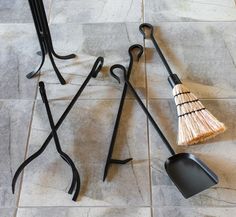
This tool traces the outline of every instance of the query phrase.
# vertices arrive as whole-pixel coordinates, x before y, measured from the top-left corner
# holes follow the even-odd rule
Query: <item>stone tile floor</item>
[[[59,217],[145,217],[221,217],[236,216],[236,138],[235,134],[236,112],[236,2],[232,0],[200,0],[196,1],[184,0],[86,0],[44,0],[55,48],[60,54],[77,53],[77,59],[65,61],[56,61],[68,84],[62,87],[59,83],[50,65],[47,61],[40,76],[30,80],[26,79],[25,75],[36,67],[41,58],[35,54],[39,47],[27,0],[0,0],[0,111],[0,172],[0,217]],[[135,43],[139,43],[145,46],[145,54],[139,62],[135,64],[131,80],[172,144],[175,144],[177,129],[176,109],[171,94],[171,90],[166,80],[166,71],[149,40],[143,40],[137,28],[143,21],[152,23],[155,27],[155,34],[171,66],[180,76],[188,87],[201,98],[212,113],[225,123],[228,129],[225,133],[202,144],[186,148],[173,147],[178,151],[187,151],[198,155],[218,174],[220,181],[218,185],[186,201],[171,183],[164,170],[163,163],[169,155],[162,142],[130,93],[126,101],[113,157],[122,158],[133,157],[134,161],[124,166],[112,166],[107,181],[102,183],[103,170],[121,93],[122,87],[109,76],[109,67],[117,62],[128,65],[129,59],[127,51],[129,46]],[[82,177],[81,193],[77,202],[73,202],[67,192],[71,179],[71,174],[69,169],[56,153],[53,141],[44,154],[27,167],[18,182],[15,196],[11,192],[11,180],[15,171],[23,159],[39,148],[50,131],[43,104],[38,93],[38,80],[45,81],[47,91],[55,121],[57,120],[91,69],[93,63],[98,56],[105,57],[105,66],[98,78],[92,80],[58,132],[63,149],[72,157]]]

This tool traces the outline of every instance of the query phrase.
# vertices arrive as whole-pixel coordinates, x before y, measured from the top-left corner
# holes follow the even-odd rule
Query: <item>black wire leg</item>
[[[51,51],[52,53],[56,58],[65,60],[74,58],[77,56],[75,54],[71,54],[62,56],[63,55],[59,55],[54,51],[53,46]]]
[[[61,84],[64,85],[66,84],[66,82],[58,69],[54,61],[54,59],[51,53],[52,52],[48,52],[48,54],[50,59],[55,72]]]
[[[35,70],[31,72],[26,75],[27,78],[30,79],[36,76],[40,71],[45,61],[45,55],[42,51],[41,53],[42,59],[40,64],[37,66]]]

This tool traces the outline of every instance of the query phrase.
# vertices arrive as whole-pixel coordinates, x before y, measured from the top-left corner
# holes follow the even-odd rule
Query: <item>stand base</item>
[[[35,70],[31,72],[26,75],[27,78],[30,79],[34,77],[39,73],[40,73],[40,71],[45,61],[45,54],[41,54],[43,53],[42,51],[38,51],[37,53],[36,51],[36,54],[42,57],[41,63],[37,66]],[[72,59],[76,57],[76,55],[75,54],[71,54],[63,56],[59,55],[54,52],[51,53],[56,57],[56,58],[65,60],[70,59]],[[59,71],[55,64],[54,67],[53,65],[54,70],[59,72]],[[62,80],[61,84],[65,84],[67,82],[63,81]]]

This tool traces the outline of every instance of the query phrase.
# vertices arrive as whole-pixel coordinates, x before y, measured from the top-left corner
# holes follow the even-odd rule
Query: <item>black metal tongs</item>
[[[105,168],[104,171],[103,180],[104,182],[106,178],[111,164],[125,164],[132,160],[132,158],[130,158],[123,160],[114,159],[112,158],[112,154],[114,149],[116,138],[119,127],[119,125],[122,113],[125,100],[127,92],[127,85],[125,82],[122,94],[118,111],[115,123],[111,140],[109,150],[107,157]],[[143,48],[142,46],[138,44],[131,45],[128,51],[130,58],[129,66],[128,68],[127,75],[127,79],[129,79],[132,71],[134,58],[138,58],[136,59],[139,60],[143,53]]]
[[[53,137],[56,145],[56,148],[62,159],[66,161],[71,167],[73,175],[72,182],[71,186],[68,192],[70,194],[72,194],[75,188],[76,188],[73,198],[74,201],[76,201],[80,190],[80,179],[79,174],[73,162],[68,155],[63,152],[60,145],[59,139],[57,133],[57,131],[67,116],[82,93],[84,89],[92,77],[96,77],[102,68],[104,62],[104,58],[102,57],[98,57],[93,66],[93,67],[91,71],[82,85],[76,94],[73,98],[68,106],[56,124],[56,126],[54,123],[48,102],[46,93],[43,81],[39,83],[41,96],[45,105],[48,117],[52,131],[47,138],[39,150],[26,159],[19,167],[15,173],[12,182],[12,188],[13,194],[15,191],[15,187],[17,179],[18,178],[20,174],[26,166],[40,155],[42,154],[48,145]]]

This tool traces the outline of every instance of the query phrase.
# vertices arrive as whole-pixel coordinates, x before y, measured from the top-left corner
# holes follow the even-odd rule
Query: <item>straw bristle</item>
[[[177,84],[173,89],[173,93],[175,101],[177,107],[179,131],[178,136],[178,145],[190,145],[198,143],[215,136],[220,133],[224,132],[225,128],[224,124],[218,121],[202,104],[197,97],[193,94],[182,84]]]

